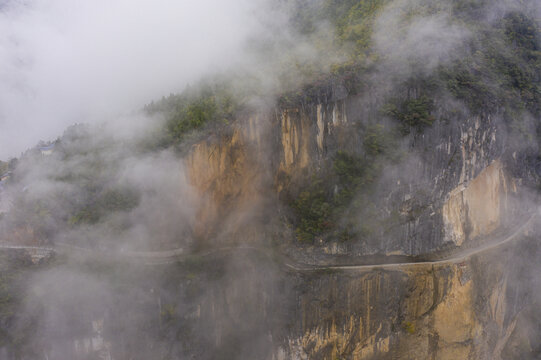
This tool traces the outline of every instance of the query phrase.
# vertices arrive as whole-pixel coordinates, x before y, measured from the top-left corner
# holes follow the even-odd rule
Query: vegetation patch
[[[409,321],[405,321],[402,325],[403,329],[409,334],[414,334],[416,330],[415,324],[414,323]]]
[[[3,161],[0,161],[0,175],[2,175],[8,171],[9,169],[8,163]]]
[[[331,222],[331,218],[333,203],[322,182],[317,180],[312,183],[308,189],[300,193],[296,200],[294,201],[293,206],[299,220],[298,226],[296,230],[297,238],[300,242],[309,243],[313,242],[315,236],[333,227]]]
[[[161,139],[163,147],[180,143],[187,135],[195,130],[202,129],[210,124],[227,124],[231,122],[240,108],[240,101],[239,97],[234,95],[232,89],[232,85],[226,82],[216,81],[218,82],[203,82],[195,88],[188,88],[180,94],[173,94],[145,107],[145,111],[151,115],[158,114],[163,114],[166,120],[164,132]]]
[[[318,179],[314,176],[310,185],[296,197],[292,205],[295,211],[297,220],[296,234],[299,241],[305,243],[312,243],[316,237],[334,230],[334,235],[345,241],[355,237],[355,231],[351,229],[338,227],[348,212],[361,206],[362,202],[356,197],[370,186],[374,181],[377,168],[376,163],[360,156],[340,151],[335,155],[331,166],[319,173],[322,178]]]
[[[472,49],[470,55],[454,62],[451,66],[440,68],[440,76],[450,93],[464,102],[472,113],[477,114],[502,109],[508,119],[513,118],[511,114],[520,111],[526,110],[536,115],[540,114],[541,76],[541,64],[540,33],[539,26],[525,14],[512,12],[504,17],[495,27],[479,33],[478,37],[471,42]]]
[[[426,96],[422,96],[418,98],[412,98],[401,101],[394,100],[383,107],[382,111],[385,115],[389,116],[398,121],[401,125],[401,130],[404,135],[410,133],[411,129],[415,129],[419,132],[421,132],[426,128],[431,126],[435,120],[435,118],[432,114],[434,106],[434,101]]]
[[[377,14],[388,1],[382,0],[325,0],[321,2],[313,2],[302,0],[296,1],[296,11],[293,19],[295,27],[303,34],[310,34],[317,33],[318,25],[324,23],[330,23],[334,31],[334,45],[338,44],[340,49],[343,53],[347,53],[350,57],[349,63],[363,61],[369,55],[372,42],[373,27]]]
[[[85,204],[85,205],[67,220],[70,225],[87,224],[94,224],[113,213],[123,211],[128,211],[136,207],[139,203],[139,195],[136,191],[126,188],[113,188],[104,190],[99,194],[96,195],[96,200]]]

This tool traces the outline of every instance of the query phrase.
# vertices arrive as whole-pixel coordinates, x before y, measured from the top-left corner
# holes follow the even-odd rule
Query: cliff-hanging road
[[[125,251],[113,254],[105,252],[63,243],[58,243],[53,247],[25,246],[5,244],[0,244],[0,250],[26,250],[35,260],[49,256],[53,253],[72,253],[89,254],[106,258],[114,257],[119,259],[138,260],[147,265],[164,265],[182,261],[191,255],[203,257],[225,252],[245,250],[269,253],[265,248],[250,246],[230,246],[217,248],[203,253],[193,254],[186,254],[183,248],[179,248],[170,250],[149,252],[135,251]],[[522,224],[517,228],[512,233],[474,248],[457,250],[448,256],[439,259],[422,261],[410,261],[364,265],[332,265],[302,264],[291,261],[283,261],[284,266],[291,270],[302,272],[329,270],[354,271],[371,271],[375,269],[396,269],[413,266],[422,266],[449,263],[460,263],[477,254],[497,248],[511,242],[528,231],[541,211],[541,206]]]
[[[388,269],[399,268],[407,266],[432,265],[447,263],[460,263],[477,254],[497,248],[513,241],[526,232],[533,223],[541,211],[541,207],[529,217],[525,222],[509,235],[503,236],[498,239],[474,248],[458,250],[450,256],[448,257],[436,260],[388,263],[365,265],[341,265],[321,266],[303,267],[293,264],[286,263],[285,265],[290,268],[297,271],[311,271],[327,269],[334,270],[346,270],[369,271],[376,268],[381,269]]]

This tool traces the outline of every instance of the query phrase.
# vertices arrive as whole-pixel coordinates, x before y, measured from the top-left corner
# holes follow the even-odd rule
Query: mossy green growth
[[[30,258],[22,253],[15,253],[3,252],[0,256],[0,346],[17,350],[25,345],[28,340],[28,335],[33,333],[34,330],[29,323],[23,322],[15,326],[16,320],[22,311],[26,294],[25,289],[25,283],[30,275],[32,264]]]
[[[1,175],[5,173],[9,170],[9,167],[8,162],[0,161],[0,175]]]
[[[173,304],[164,304],[161,308],[160,317],[163,322],[170,322],[174,321],[177,315],[176,306]]]
[[[382,124],[376,124],[367,127],[365,131],[363,141],[364,149],[367,154],[372,157],[385,154],[388,150],[390,143],[389,135]]]
[[[367,177],[369,171],[370,165],[359,156],[350,154],[340,150],[336,155],[333,164],[333,169],[338,178],[339,191],[335,191],[333,201],[336,206],[341,207],[347,206],[359,188],[369,180]]]
[[[232,120],[240,108],[240,102],[239,97],[234,95],[232,89],[232,85],[225,82],[203,82],[195,88],[188,88],[180,94],[176,94],[165,97],[160,101],[150,104],[145,107],[146,112],[150,114],[164,114],[166,121],[164,139],[164,146],[180,143],[189,133],[202,128],[212,123],[218,123],[227,124]]]
[[[511,12],[490,28],[486,28],[477,32],[475,37],[471,40],[471,53],[440,69],[439,74],[449,92],[460,100],[464,101],[471,113],[478,114],[502,110],[507,119],[512,118],[505,113],[526,110],[535,115],[541,114],[541,39],[541,33],[538,24],[526,14],[517,12]]]
[[[497,101],[497,96],[494,89],[488,86],[483,80],[480,74],[474,72],[466,63],[458,62],[452,66],[441,70],[441,77],[450,93],[458,99],[463,101],[472,112],[476,114],[485,109],[495,105]]]
[[[411,98],[401,101],[393,101],[385,105],[382,109],[383,114],[389,116],[398,121],[401,125],[401,130],[404,134],[408,134],[413,128],[420,132],[424,129],[431,126],[435,120],[435,118],[432,114],[434,106],[433,100],[426,96],[421,96],[417,98]]]
[[[358,155],[348,153],[340,150],[335,156],[330,167],[320,173],[325,175],[317,181],[314,175],[310,185],[296,197],[292,206],[295,211],[297,219],[297,225],[296,232],[298,241],[306,243],[312,243],[316,237],[336,229],[336,236],[343,241],[354,238],[356,234],[350,229],[337,229],[337,224],[343,220],[343,216],[350,208],[360,206],[355,197],[374,181],[376,169],[375,162],[369,161]]]
[[[306,190],[301,192],[293,204],[293,207],[296,212],[299,219],[299,223],[296,232],[298,240],[305,243],[311,243],[316,235],[321,233],[332,226],[330,221],[332,210],[332,203],[321,181],[315,180]]]
[[[336,35],[339,41],[344,44],[354,44],[355,54],[358,60],[365,56],[369,50],[372,42],[372,36],[375,19],[380,9],[385,5],[386,1],[380,0],[349,0],[345,1],[337,0],[326,0],[324,7],[325,11],[329,16],[336,29]]]
[[[414,334],[416,330],[415,324],[414,323],[409,321],[405,321],[402,325],[403,329],[408,333],[410,334]]]
[[[329,0],[317,1],[295,0],[292,21],[298,31],[304,35],[316,35],[315,45],[321,52],[325,52],[341,54],[343,60],[333,65],[333,69],[341,69],[365,63],[375,54],[372,48],[373,41],[372,37],[374,30],[374,24],[378,14],[388,1],[384,0]],[[328,41],[319,41],[322,35],[317,31],[321,31],[320,24],[331,24],[333,37]]]
[[[506,46],[511,48],[513,52],[505,58],[499,61],[499,70],[503,73],[506,78],[506,85],[516,90],[519,94],[520,100],[524,105],[526,109],[536,115],[541,114],[541,30],[539,26],[533,19],[522,13],[512,12],[505,17],[502,25]]]
[[[136,191],[126,188],[112,188],[108,189],[105,189],[96,195],[96,200],[88,203],[68,219],[68,223],[71,225],[86,224],[95,224],[103,218],[115,212],[128,211],[136,207],[139,203],[139,195]]]

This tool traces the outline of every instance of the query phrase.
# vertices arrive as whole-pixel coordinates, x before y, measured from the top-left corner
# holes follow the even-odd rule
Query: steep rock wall
[[[86,281],[94,282],[87,268],[84,273],[72,267],[66,278],[76,277],[76,282],[58,281],[58,272],[34,274],[24,280],[40,279],[48,284],[39,286],[39,291],[45,299],[56,301],[43,308],[41,298],[24,305],[35,311],[21,313],[23,320],[38,324],[34,334],[41,337],[39,342],[25,345],[28,351],[60,358],[77,358],[73,354],[86,356],[92,352],[105,354],[113,359],[136,359],[161,358],[311,360],[362,359],[427,360],[442,359],[485,360],[518,358],[535,360],[535,335],[526,315],[537,310],[535,306],[541,299],[537,291],[539,279],[528,276],[540,259],[538,239],[526,236],[522,230],[513,241],[486,250],[466,260],[344,270],[295,271],[276,261],[270,253],[246,249],[190,259],[185,263],[154,267],[116,265],[104,273],[99,264],[100,291],[108,296],[79,295],[70,291],[86,289]],[[55,336],[53,329],[66,329],[74,320],[79,331]],[[0,349],[6,359],[17,359],[8,349]],[[28,259],[26,263],[32,268],[39,267]],[[81,314],[77,308],[92,308]],[[99,332],[93,325],[99,321]]]
[[[480,236],[487,235],[499,228],[502,215],[505,211],[508,189],[501,162],[498,160],[486,168],[476,177],[470,182],[453,190],[449,195],[449,199],[444,203],[442,212],[445,228],[445,237],[447,241],[451,241],[460,246],[468,239],[473,239]]]
[[[504,174],[507,168],[516,170],[520,155],[509,156],[506,149],[507,135],[505,124],[492,116],[471,116],[462,113],[458,115],[444,104],[437,108],[437,119],[433,125],[422,132],[414,131],[395,145],[404,152],[398,163],[381,159],[382,167],[374,189],[367,199],[377,212],[370,219],[360,217],[357,223],[367,222],[372,228],[368,241],[345,244],[325,244],[329,249],[340,249],[341,253],[350,255],[383,254],[397,254],[412,255],[425,254],[449,245],[460,246],[467,240],[488,234],[502,224],[503,202],[509,191],[507,183],[515,181],[510,177],[507,181]],[[191,181],[209,201],[201,212],[199,229],[217,228],[214,222],[236,212],[254,212],[249,203],[258,203],[262,198],[275,200],[292,188],[302,189],[307,186],[306,181],[321,168],[323,162],[332,160],[338,151],[364,154],[365,132],[380,118],[376,104],[366,104],[362,97],[348,97],[342,99],[256,113],[238,122],[231,134],[214,136],[195,145],[187,160]],[[514,172],[513,178],[521,178],[523,174]]]
[[[276,351],[276,359],[417,359],[477,359],[498,359],[509,340],[510,335],[514,330],[522,305],[533,299],[517,300],[516,295],[525,284],[511,283],[520,267],[527,268],[527,263],[517,267],[514,251],[496,249],[463,262],[429,266],[423,265],[413,265],[391,271],[376,270],[368,273],[353,273],[321,274],[310,281],[310,288],[301,293],[296,310],[295,332],[299,335],[289,337],[284,347]]]
[[[201,201],[197,213],[196,221],[194,225],[196,238],[203,241],[230,241],[234,237],[238,237],[239,232],[243,232],[242,241],[252,241],[258,236],[256,228],[260,223],[256,218],[262,213],[264,198],[262,189],[266,176],[265,145],[261,138],[263,134],[263,121],[256,116],[252,116],[237,124],[225,134],[214,136],[193,145],[185,160],[190,182],[198,192]]]

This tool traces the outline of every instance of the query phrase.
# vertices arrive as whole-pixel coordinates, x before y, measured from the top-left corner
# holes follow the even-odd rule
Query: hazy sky
[[[241,60],[244,41],[257,27],[254,11],[260,1],[238,0],[88,0],[24,0],[0,1],[0,159],[16,156],[39,141],[53,139],[62,133],[65,127],[73,123],[102,121],[118,113],[137,109],[149,101],[179,90],[209,70],[216,70]]]

